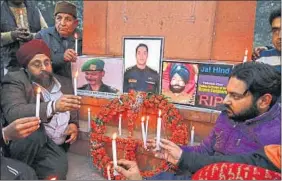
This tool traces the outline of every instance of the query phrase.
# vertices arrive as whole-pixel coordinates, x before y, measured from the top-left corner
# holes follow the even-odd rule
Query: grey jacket
[[[36,39],[43,39],[46,44],[47,44],[51,51],[51,57],[53,69],[53,72],[59,75],[71,78],[72,74],[71,73],[71,62],[65,62],[64,59],[64,52],[68,49],[75,49],[75,40],[73,36],[66,38],[61,37],[57,31],[55,27],[51,27],[42,30],[38,32],[35,36]],[[82,51],[82,42],[81,35],[79,35],[78,43],[78,55],[81,55]],[[76,32],[80,34],[76,29],[75,33]]]

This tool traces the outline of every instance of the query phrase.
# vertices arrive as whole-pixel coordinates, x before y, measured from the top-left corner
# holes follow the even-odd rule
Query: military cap
[[[99,59],[91,59],[87,61],[82,65],[81,70],[82,72],[89,71],[102,71],[104,68],[104,64],[105,64],[103,60]]]
[[[170,73],[170,79],[177,73],[179,75],[180,75],[185,83],[185,85],[188,81],[190,76],[190,72],[189,71],[185,65],[180,63],[174,63],[171,68]]]

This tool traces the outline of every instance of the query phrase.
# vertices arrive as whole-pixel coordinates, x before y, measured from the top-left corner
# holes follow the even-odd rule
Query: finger
[[[70,55],[66,54],[65,56],[65,60],[70,61],[72,60],[70,59],[72,59]]]
[[[131,168],[135,163],[135,162],[123,159],[121,159],[116,162],[118,163],[116,164],[121,165],[126,168]]]
[[[75,137],[74,133],[73,135],[72,133],[69,139],[64,142],[66,143],[70,143],[72,140],[73,142],[73,140]]]
[[[74,98],[67,98],[63,101],[70,104],[79,104],[82,102],[78,99]]]
[[[161,152],[157,153],[154,155],[156,158],[163,159],[165,158],[165,154],[163,153],[159,153]]]
[[[173,146],[164,144],[160,142],[160,147],[163,149],[168,151],[172,151],[174,147]]]
[[[125,169],[119,166],[118,165],[115,169],[116,171],[128,178],[129,176],[129,172]]]
[[[174,143],[169,140],[165,139],[161,139],[161,143],[165,144],[174,145]]]
[[[69,99],[74,99],[81,100],[82,99],[81,96],[78,96],[67,94],[62,97]]]
[[[77,110],[82,106],[75,104],[65,104],[64,107],[65,110]]]
[[[35,117],[23,117],[25,118],[20,118],[15,121],[16,122],[22,124],[30,122],[39,122],[39,119],[41,118]]]
[[[21,138],[24,138],[28,136],[38,129],[40,126],[38,125],[39,126],[34,126],[29,128],[29,129],[22,130],[19,134]]]

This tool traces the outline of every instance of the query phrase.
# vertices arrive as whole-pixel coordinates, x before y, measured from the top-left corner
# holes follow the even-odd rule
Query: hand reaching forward
[[[124,159],[118,160],[118,165],[116,169],[116,171],[120,173],[125,176],[128,180],[142,180],[142,177],[139,170],[137,163],[133,161],[129,161]]]
[[[55,107],[56,112],[63,112],[76,110],[80,108],[81,101],[80,103],[81,98],[80,96],[70,95],[63,95],[63,96],[59,98],[56,102]]]
[[[4,128],[3,127],[4,139],[5,141],[14,140],[15,140],[27,137],[28,136],[38,129],[40,126],[39,127],[40,122],[38,117],[24,117],[26,118],[21,118],[14,121],[10,124]]]

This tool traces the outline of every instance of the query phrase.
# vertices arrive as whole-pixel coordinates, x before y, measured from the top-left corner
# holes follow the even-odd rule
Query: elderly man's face
[[[247,90],[247,87],[245,83],[235,77],[231,77],[228,83],[227,88],[227,94],[223,102],[224,105],[226,109],[225,110],[229,118],[233,119],[240,122],[253,118],[259,115],[259,111],[257,107],[257,100],[254,100],[254,98],[252,94]]]
[[[272,42],[276,49],[280,51],[281,51],[281,17],[278,17],[274,19],[272,23]]]
[[[103,71],[86,71],[85,74],[85,78],[90,85],[97,85],[101,84],[102,80],[102,79],[104,76],[105,72]]]
[[[137,64],[140,65],[144,65],[142,66],[146,65],[147,60],[148,56],[148,53],[146,47],[144,47],[142,46],[138,48],[136,54]]]
[[[180,93],[184,90],[186,85],[184,81],[180,75],[176,73],[171,79],[170,84],[170,90],[174,93]]]
[[[33,81],[34,81],[38,83],[44,87],[48,87],[50,83],[52,76],[52,68],[51,61],[48,56],[47,56],[44,54],[36,54],[29,63],[27,67],[28,70],[31,74]]]
[[[73,17],[72,15],[64,13],[58,13],[55,18],[55,25],[56,29],[61,36],[63,37],[67,37],[71,36],[74,32],[74,31],[78,25],[78,20]]]

